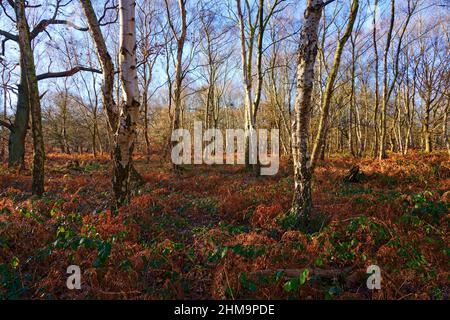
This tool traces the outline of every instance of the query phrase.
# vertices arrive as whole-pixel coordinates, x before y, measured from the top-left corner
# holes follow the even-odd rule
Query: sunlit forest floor
[[[19,174],[2,164],[0,168],[0,298],[75,299],[251,299],[449,299],[449,237],[450,166],[446,152],[424,155],[414,151],[406,156],[391,154],[388,160],[378,161],[369,158],[357,160],[349,157],[332,157],[317,168],[313,190],[314,208],[313,224],[310,230],[296,230],[292,218],[283,214],[289,211],[293,187],[291,168],[284,160],[278,175],[271,177],[256,177],[239,166],[189,166],[178,175],[171,172],[168,163],[154,154],[148,163],[141,156],[135,165],[147,182],[129,203],[116,212],[111,211],[110,165],[107,156],[95,160],[92,155],[48,154],[46,166],[46,193],[42,199],[31,197],[31,172],[27,170]],[[366,284],[366,268],[371,264],[379,265],[382,273],[381,290],[368,290]],[[66,268],[73,264],[81,267],[82,290],[68,290],[66,286]],[[344,175],[354,164],[358,164],[363,172],[358,183],[343,182]]]

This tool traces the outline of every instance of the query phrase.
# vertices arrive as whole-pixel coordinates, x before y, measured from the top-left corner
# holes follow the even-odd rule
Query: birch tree
[[[298,225],[307,225],[312,207],[311,187],[312,175],[310,164],[310,157],[308,153],[308,145],[309,129],[312,105],[312,98],[314,79],[314,68],[317,55],[318,29],[324,5],[323,0],[308,0],[304,15],[303,25],[300,32],[300,36],[298,52],[297,73],[297,90],[294,109],[294,118],[292,124],[292,150],[294,165],[294,193],[291,214],[295,215]]]
[[[173,97],[174,103],[174,111],[172,119],[172,130],[176,130],[180,128],[181,124],[182,90],[184,76],[183,67],[183,53],[187,35],[187,17],[186,4],[187,0],[178,0],[178,8],[181,20],[180,30],[177,30],[173,22],[173,21],[168,0],[165,0],[166,12],[169,25],[176,42],[176,55],[175,78],[175,85]],[[174,169],[178,169],[177,165],[173,165]],[[177,143],[173,142],[172,146]]]
[[[131,178],[135,179],[138,174],[134,169],[132,159],[136,137],[137,124],[139,116],[139,92],[137,80],[135,10],[136,4],[134,0],[120,0],[119,5],[120,35],[119,53],[120,77],[123,99],[119,113],[113,96],[114,82],[114,66],[101,30],[99,21],[90,0],[81,0],[82,7],[88,22],[90,32],[96,48],[98,58],[102,67],[103,78],[102,93],[103,106],[106,110],[110,131],[114,134],[113,159],[113,176],[112,180],[116,204],[121,205],[131,197]]]
[[[225,83],[228,64],[228,60],[233,52],[229,49],[230,41],[230,26],[226,24],[221,26],[219,11],[215,7],[220,7],[220,1],[212,2],[200,2],[199,21],[201,27],[200,36],[202,39],[199,44],[201,54],[204,58],[205,64],[200,76],[205,80],[206,84],[205,86],[206,96],[204,100],[205,108],[204,120],[205,128],[217,128],[219,116],[220,104],[224,89],[221,86],[220,80]]]
[[[135,10],[136,4],[135,0],[119,0],[120,37],[119,59],[120,67],[120,76],[123,98],[117,134],[115,137],[114,158],[113,165],[114,169],[113,186],[114,192],[116,196],[116,201],[120,204],[129,199],[131,192],[130,188],[131,174],[133,166],[133,154],[136,137],[137,124],[139,117],[140,98],[139,93],[137,73],[136,44]]]
[[[245,95],[244,97],[245,141],[245,162],[247,167],[250,168],[252,163],[255,173],[259,173],[259,160],[257,154],[257,145],[250,151],[250,145],[251,133],[256,131],[257,125],[257,116],[261,98],[264,71],[262,66],[264,34],[271,17],[279,10],[279,6],[285,0],[276,0],[268,6],[267,14],[264,9],[266,4],[264,0],[259,0],[257,4],[257,15],[255,20],[252,15],[252,8],[250,2],[245,0],[245,12],[242,7],[241,0],[236,0],[237,15],[240,34],[241,57],[243,77],[243,83]],[[253,52],[256,51],[256,87],[254,86],[253,77]],[[250,160],[250,154],[255,155],[254,159]],[[246,19],[243,15],[246,14]]]

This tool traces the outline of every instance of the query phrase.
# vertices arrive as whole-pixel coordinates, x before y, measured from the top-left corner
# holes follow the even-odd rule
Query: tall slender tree
[[[176,39],[176,55],[175,78],[175,85],[173,97],[174,103],[174,110],[172,118],[172,131],[181,128],[182,115],[181,113],[182,105],[182,99],[183,81],[185,74],[183,71],[183,55],[187,34],[187,15],[186,4],[187,0],[178,0],[178,8],[181,20],[180,30],[177,30],[174,24],[168,0],[165,0],[166,11],[168,22],[174,38]],[[180,169],[174,163],[173,168],[176,170]],[[176,142],[172,142],[171,146],[177,143]]]
[[[317,55],[318,29],[324,6],[323,0],[308,0],[306,8],[304,12],[304,21],[300,33],[297,68],[297,90],[294,109],[294,116],[292,124],[292,150],[294,165],[294,193],[291,212],[296,218],[298,224],[306,226],[309,222],[312,205],[311,188],[312,176],[310,158],[308,151],[308,146],[309,130],[312,107],[312,98],[314,79],[314,68]]]
[[[325,148],[325,136],[327,129],[329,118],[329,113],[330,105],[336,79],[339,69],[343,50],[347,41],[351,35],[358,11],[359,5],[359,0],[353,0],[348,21],[345,32],[338,42],[335,53],[332,68],[328,77],[326,87],[324,94],[321,117],[320,118],[318,131],[315,140],[311,157],[311,162],[312,168],[314,168],[322,148]]]
[[[112,180],[116,204],[121,205],[130,198],[132,189],[131,185],[132,179],[139,179],[139,175],[135,170],[133,164],[133,154],[136,137],[136,131],[139,114],[139,91],[137,83],[135,10],[136,4],[134,0],[123,0],[119,1],[120,31],[119,58],[120,68],[120,77],[123,95],[123,99],[119,113],[113,96],[114,82],[114,66],[106,45],[95,11],[90,0],[80,0],[83,8],[102,69],[103,75],[102,97],[108,118],[109,128],[114,137],[113,156],[113,175]]]
[[[266,4],[264,0],[258,0],[256,19],[252,15],[252,7],[249,1],[245,1],[245,11],[243,10],[241,0],[236,0],[236,5],[239,29],[240,33],[241,57],[244,90],[245,94],[244,101],[244,111],[245,149],[245,163],[248,168],[253,167],[254,172],[258,175],[260,166],[256,144],[250,151],[250,146],[251,135],[257,128],[257,117],[259,106],[260,106],[264,72],[262,62],[264,47],[263,47],[265,31],[270,20],[277,11],[284,0],[276,0],[268,6],[268,13],[265,9]],[[254,51],[256,51],[256,88],[254,85],[253,77]],[[246,13],[246,18],[243,17]]]
[[[117,133],[115,137],[114,158],[113,164],[114,170],[113,186],[116,197],[116,201],[120,204],[129,199],[131,192],[131,175],[133,168],[133,154],[137,131],[137,124],[139,117],[140,100],[137,74],[136,41],[135,10],[136,4],[135,0],[119,0],[120,37],[119,52],[120,76],[123,98]]]
[[[27,101],[31,112],[32,124],[33,144],[34,150],[33,157],[32,180],[32,193],[41,196],[44,191],[44,172],[45,150],[42,127],[41,107],[33,52],[31,46],[29,27],[26,19],[25,6],[25,0],[17,0],[15,4],[16,20],[18,32],[18,37],[21,59],[21,67],[24,71],[26,81],[28,96]]]

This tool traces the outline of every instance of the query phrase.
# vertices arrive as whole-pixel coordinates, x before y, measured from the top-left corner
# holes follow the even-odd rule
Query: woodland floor
[[[314,229],[307,232],[295,229],[289,216],[284,215],[289,209],[293,187],[290,167],[283,161],[279,174],[272,177],[255,177],[238,166],[187,166],[179,176],[171,173],[168,166],[154,154],[147,165],[145,158],[137,158],[137,168],[147,182],[128,205],[123,206],[117,213],[111,212],[110,166],[107,158],[94,159],[92,155],[48,154],[46,166],[46,194],[40,200],[31,196],[31,173],[28,169],[20,174],[0,164],[0,298],[73,299],[227,299],[250,298],[275,299],[449,299],[449,240],[450,164],[446,153],[423,154],[414,152],[406,156],[391,154],[388,160],[354,159],[347,157],[332,157],[317,168],[314,184]],[[380,266],[382,274],[381,290],[369,291],[366,286],[366,268],[373,263]],[[82,273],[82,290],[66,289],[67,267],[73,264],[80,266]],[[341,179],[353,164],[358,164],[364,173],[359,183],[346,183]]]

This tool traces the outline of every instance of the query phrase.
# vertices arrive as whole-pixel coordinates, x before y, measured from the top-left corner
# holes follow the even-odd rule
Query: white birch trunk
[[[140,104],[138,82],[136,66],[137,65],[136,52],[135,10],[136,4],[135,0],[119,0],[120,38],[119,60],[120,68],[120,75],[123,97],[118,129],[115,137],[114,164],[114,191],[116,196],[116,200],[119,204],[129,199],[130,195],[130,187],[132,168],[132,159],[135,141],[137,134],[137,124],[139,117],[139,108]]]
[[[308,141],[312,104],[311,98],[313,90],[314,76],[314,67],[318,50],[317,48],[318,30],[323,8],[323,2],[320,0],[308,0],[307,7],[304,13],[304,22],[301,30],[298,54],[297,77],[297,93],[295,101],[294,113],[294,117],[292,125],[292,149],[294,164],[294,194],[291,212],[296,215],[298,224],[301,225],[307,225],[312,206],[311,191],[311,183],[312,177],[310,163],[310,156],[308,152]]]

